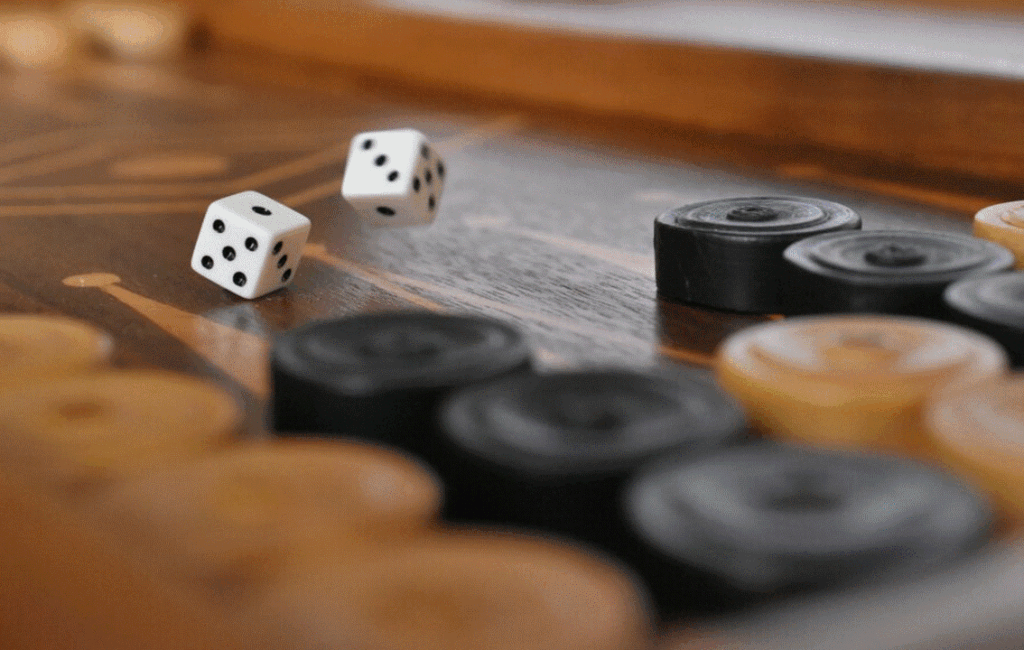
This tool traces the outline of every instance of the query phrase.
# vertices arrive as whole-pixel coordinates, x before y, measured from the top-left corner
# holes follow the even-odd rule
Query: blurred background
[[[647,143],[671,142],[672,153],[716,164],[768,171],[776,176],[834,184],[898,197],[964,214],[997,200],[1020,197],[1024,187],[1024,7],[1005,0],[868,0],[841,2],[726,0],[571,1],[567,0],[227,0],[215,2],[75,2],[26,1],[0,4],[0,62],[18,74],[68,75],[94,65],[147,66],[197,65],[207,51],[230,52],[261,62],[267,73],[287,82],[326,87],[337,78],[379,95],[457,108],[516,110],[560,130]]]

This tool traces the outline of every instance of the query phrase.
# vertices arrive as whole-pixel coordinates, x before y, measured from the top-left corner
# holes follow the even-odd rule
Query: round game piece
[[[183,375],[152,371],[103,371],[84,376],[55,379],[0,391],[0,464],[71,498],[91,493],[96,487],[204,454],[229,442],[241,423],[241,411],[236,399],[210,382]]]
[[[962,385],[1006,372],[1006,354],[994,340],[965,328],[929,320],[887,316],[838,316],[834,317],[799,317],[750,327],[727,338],[717,351],[716,372],[721,386],[739,401],[756,427],[779,436],[827,446],[885,448],[920,452],[925,439],[921,430],[920,407],[929,394],[948,386]]]
[[[362,443],[288,441],[265,444],[244,444],[113,487],[91,504],[90,513],[119,537],[130,541],[145,557],[147,564],[156,566],[173,578],[205,592],[216,602],[229,602],[253,596],[283,565],[312,559],[344,549],[354,553],[377,552],[426,532],[437,516],[441,501],[440,485],[433,473],[419,463],[393,452]]]
[[[114,347],[112,339],[105,333],[83,322],[59,317],[23,315],[0,315],[0,352],[4,361],[0,371],[0,386],[12,384],[18,385],[29,381],[77,374],[100,368],[108,363]]]
[[[345,434],[382,441],[420,451],[430,447],[436,409],[443,397],[456,388],[530,368],[530,351],[521,332],[501,322],[477,316],[444,315],[427,312],[398,312],[366,315],[313,323],[277,337],[271,359],[274,393],[273,420],[278,432]]]
[[[860,228],[860,218],[853,210],[832,202],[802,197],[755,197],[707,201],[673,209],[656,218],[654,240],[657,289],[660,297],[706,307],[744,312],[788,313],[784,290],[791,285],[792,271],[782,258],[782,251],[793,242],[812,235]]]
[[[1010,250],[1016,257],[1016,268],[1024,268],[1024,201],[1015,201],[987,207],[976,213],[973,223],[973,234],[977,237],[999,244]]]
[[[134,61],[150,61],[166,59],[182,55],[188,47],[188,42],[192,34],[192,21],[186,10],[175,3],[146,1],[136,2],[116,2],[87,0],[70,3],[65,9],[70,26],[87,39],[93,48],[116,58]]]
[[[946,391],[930,400],[925,408],[924,416],[925,426],[942,459],[992,493],[1016,521],[1024,519],[1024,418],[1024,375],[1015,374],[993,378],[959,391]]]
[[[1008,351],[1011,362],[1016,366],[1024,365],[1024,272],[1013,272],[960,281],[949,286],[944,294],[944,300],[955,321],[981,331],[997,340]]]
[[[972,276],[996,273],[1010,269],[1014,262],[1013,255],[1003,247],[974,237],[951,233],[916,231],[864,231],[822,235],[799,241],[785,250],[784,257],[794,268],[795,278],[791,303],[794,313],[867,312],[939,317],[945,314],[941,293],[950,283]]]
[[[623,524],[615,516],[625,480],[641,465],[670,451],[701,451],[737,440],[745,429],[745,419],[733,401],[695,373],[677,379],[623,370],[595,370],[534,375],[526,373],[456,392],[442,407],[439,421],[446,444],[430,460],[439,470],[447,487],[445,515],[460,520],[510,523],[567,534],[615,550],[623,543]]]
[[[565,544],[512,535],[451,533],[418,540],[357,563],[343,562],[284,580],[276,591],[248,613],[252,625],[282,630],[304,647],[343,648],[416,648],[420,650],[450,650],[456,648],[481,650],[639,650],[650,647],[652,623],[643,598],[631,576],[599,556]]]
[[[0,12],[0,61],[4,61],[17,68],[40,70],[55,70],[69,65],[75,58],[81,48],[68,26],[52,13],[23,8],[10,11],[5,7]]]
[[[921,463],[893,456],[858,454],[767,443],[719,451],[693,460],[673,459],[647,468],[630,485],[626,501],[627,515],[648,556],[637,563],[659,601],[677,607],[707,598],[701,605],[732,609],[769,596],[801,590],[906,577],[963,556],[980,546],[988,538],[994,517],[986,500],[953,477]]]

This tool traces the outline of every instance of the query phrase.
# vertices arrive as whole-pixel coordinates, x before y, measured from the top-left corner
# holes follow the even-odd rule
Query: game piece
[[[86,38],[93,48],[117,58],[135,61],[150,61],[170,58],[182,54],[186,48],[192,32],[192,23],[184,7],[174,3],[149,1],[141,2],[84,0],[70,4],[65,10],[70,26]]]
[[[342,196],[369,225],[376,226],[409,226],[431,224],[435,218],[440,202],[446,175],[445,163],[432,148],[424,135],[412,128],[360,133],[353,138],[349,152],[342,187]]]
[[[986,499],[953,477],[925,464],[893,456],[861,454],[764,443],[757,445],[721,450],[695,459],[673,459],[648,467],[630,484],[625,505],[628,517],[647,554],[637,562],[664,609],[720,607],[727,610],[797,590],[832,588],[846,584],[902,579],[963,557],[983,544],[991,531],[993,516]]]
[[[203,222],[192,257],[192,269],[218,285],[244,298],[255,298],[285,286],[293,280],[312,223],[305,216],[255,191],[246,191],[217,200],[210,205]]]
[[[0,390],[0,467],[23,476],[62,496],[81,500],[108,483],[202,455],[222,446],[234,437],[242,420],[238,401],[211,382],[162,371],[110,371],[32,383],[24,387]]]
[[[647,461],[673,451],[699,452],[737,440],[745,429],[745,419],[733,401],[695,372],[675,378],[624,370],[611,369],[540,374],[523,373],[461,390],[446,401],[439,414],[445,444],[427,457],[440,471],[446,486],[446,516],[456,520],[510,523],[569,535],[617,552],[625,538],[622,522],[616,515],[626,477]]]
[[[837,447],[874,447],[919,452],[924,439],[920,422],[920,406],[935,390],[968,384],[1007,371],[1006,353],[994,340],[966,328],[923,319],[887,316],[837,316],[833,317],[797,317],[750,327],[728,337],[717,351],[716,372],[720,385],[741,403],[752,422],[762,431],[804,442]]]
[[[312,323],[276,337],[271,359],[273,390],[273,424],[277,432],[344,434],[386,442],[420,453],[431,447],[436,409],[441,400],[454,389],[531,367],[530,351],[522,334],[507,324],[483,317],[410,311],[370,314]]]
[[[1024,272],[1013,272],[960,281],[949,286],[944,293],[944,300],[953,320],[989,335],[1003,345],[1009,354],[1011,363],[1016,366],[1024,365]]]
[[[1024,201],[1016,201],[989,206],[976,213],[973,223],[973,232],[975,236],[1003,246],[1011,251],[1016,256],[1016,269],[1024,268]]]
[[[1014,262],[1012,254],[1001,246],[969,236],[951,233],[918,231],[887,231],[837,232],[805,239],[787,248],[783,256],[794,268],[794,287],[791,304],[795,313],[867,312],[937,317],[945,315],[941,294],[949,284],[963,278],[1009,270]]]
[[[113,349],[113,342],[108,334],[84,322],[60,317],[32,315],[0,315],[0,349],[3,353],[3,363],[0,367],[0,386],[22,385],[38,379],[53,378],[78,374],[101,368],[109,362]]]
[[[0,9],[0,59],[17,68],[33,70],[53,70],[67,66],[74,60],[78,44],[66,24],[53,14],[21,8],[13,11]]]
[[[945,391],[929,400],[924,409],[924,424],[943,461],[993,494],[1016,525],[1024,520],[1024,417],[1024,375],[1016,374],[992,378],[958,391]]]
[[[3,620],[0,645],[5,650],[212,650],[281,650],[292,647],[268,633],[256,637],[241,633],[213,608],[200,606],[193,597],[168,587],[149,572],[130,562],[120,540],[99,533],[51,495],[40,494],[7,473],[0,471],[0,576],[0,608]]]
[[[598,555],[568,544],[514,535],[450,532],[416,541],[355,563],[340,557],[339,562],[291,577],[257,606],[251,608],[243,620],[255,629],[265,626],[284,631],[303,648],[415,648],[419,650],[643,650],[651,647],[652,620],[632,575]]]
[[[677,208],[656,217],[654,235],[656,280],[659,297],[707,307],[742,312],[785,313],[786,292],[791,289],[791,270],[782,258],[782,251],[790,244],[805,237],[822,233],[860,228],[860,218],[853,210],[832,202],[802,197],[755,197],[707,201]]]
[[[132,544],[146,563],[177,582],[199,590],[213,602],[226,603],[254,597],[283,565],[312,561],[324,554],[381,552],[427,531],[441,507],[440,482],[425,466],[394,452],[361,443],[289,441],[272,443],[245,444],[114,486],[89,505],[88,514],[105,528]]]

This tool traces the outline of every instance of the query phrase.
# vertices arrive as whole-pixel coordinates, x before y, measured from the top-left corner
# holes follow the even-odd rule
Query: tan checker
[[[1006,354],[996,342],[971,330],[930,320],[884,316],[839,316],[794,318],[751,327],[729,337],[719,348],[715,370],[720,384],[740,402],[757,428],[785,438],[833,447],[864,447],[920,451],[924,444],[919,414],[924,399],[937,390],[966,384],[1006,372]]]

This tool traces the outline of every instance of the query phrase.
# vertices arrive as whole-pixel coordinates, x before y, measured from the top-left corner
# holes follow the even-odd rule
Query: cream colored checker
[[[344,562],[289,579],[250,612],[245,622],[284,631],[304,647],[362,647],[428,650],[470,649],[479,650],[632,650],[650,647],[651,617],[629,576],[599,557],[568,545],[509,535],[452,533],[424,539],[356,563]]]
[[[78,374],[99,368],[108,363],[113,350],[113,340],[104,332],[86,323],[59,317],[24,315],[0,316],[0,358],[3,362],[0,366],[0,388],[12,384],[21,384],[32,380]]]
[[[804,442],[841,447],[874,447],[892,449],[919,449],[923,440],[920,428],[920,408],[924,399],[937,390],[973,382],[1006,372],[1007,356],[996,342],[970,330],[929,320],[880,316],[797,317],[748,328],[729,337],[719,349],[715,368],[720,384],[742,403],[752,421],[762,430]]]
[[[48,12],[30,9],[23,6],[12,9],[4,8],[0,9],[0,59],[17,68],[40,70],[52,70],[67,66],[79,55],[80,45],[66,23],[58,16]]]
[[[990,491],[1018,520],[1024,516],[1024,375],[1017,374],[993,378],[960,391],[945,392],[929,401],[925,408],[924,421],[926,429],[944,461]]]
[[[149,371],[105,371],[78,377],[67,377],[0,391],[0,464],[67,496],[77,497],[101,485],[208,453],[233,439],[242,417],[238,401],[211,382],[172,373]]]
[[[187,47],[192,28],[192,20],[186,9],[173,2],[80,0],[69,4],[64,8],[69,25],[93,46],[117,58],[135,61],[148,61],[171,58],[183,54]]]
[[[1002,245],[1011,251],[1016,259],[1016,268],[1024,270],[1024,201],[1016,201],[989,206],[976,213],[973,224],[973,234],[977,237]]]
[[[325,553],[360,547],[377,549],[424,533],[434,522],[441,505],[441,486],[432,472],[417,462],[392,451],[361,443],[288,441],[246,444],[114,487],[94,503],[90,510],[105,527],[136,544],[150,564],[158,566],[171,578],[204,591],[211,598],[223,603],[248,597],[285,563],[313,561]]]

